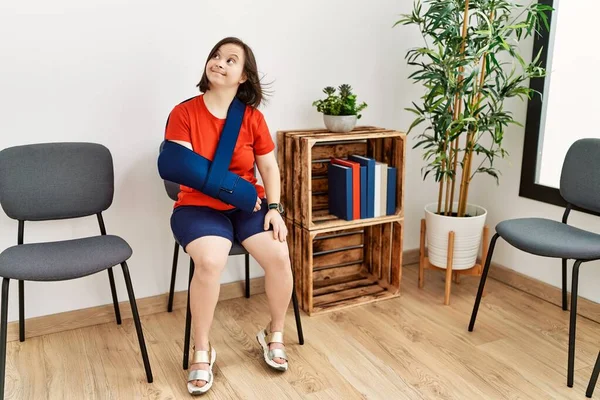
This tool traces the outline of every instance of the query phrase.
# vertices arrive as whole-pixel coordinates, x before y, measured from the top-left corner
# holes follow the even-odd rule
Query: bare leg
[[[190,305],[194,335],[195,351],[209,351],[209,334],[220,290],[220,276],[226,264],[231,245],[228,239],[217,236],[206,236],[197,239],[190,243],[186,248],[187,253],[191,256],[195,264],[195,269],[190,288]],[[190,370],[202,369],[209,370],[209,364],[199,363],[190,365]],[[202,380],[192,381],[195,386],[202,387],[207,383]]]
[[[281,242],[273,238],[273,232],[267,231],[252,236],[245,240],[242,244],[257,261],[265,271],[265,287],[270,309],[271,318],[270,331],[278,331],[283,332],[284,328],[285,315],[288,308],[291,297],[293,280],[287,242]],[[270,349],[283,348],[284,346],[278,343],[274,343],[270,345]],[[283,364],[286,361],[278,357],[273,359],[277,363]]]

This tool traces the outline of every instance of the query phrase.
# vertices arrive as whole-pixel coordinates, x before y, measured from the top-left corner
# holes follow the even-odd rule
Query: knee
[[[277,251],[273,252],[270,258],[271,262],[271,266],[272,268],[291,272],[291,265],[290,258],[288,250],[287,245],[283,245],[278,247]]]
[[[208,254],[204,254],[199,256],[194,257],[195,270],[193,278],[196,280],[200,280],[211,279],[209,280],[219,279],[222,272],[226,264],[227,258],[222,257]]]

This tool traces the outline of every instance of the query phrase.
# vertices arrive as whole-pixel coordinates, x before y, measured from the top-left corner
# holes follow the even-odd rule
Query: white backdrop
[[[226,2],[171,1],[141,1],[7,0],[0,2],[0,114],[2,118],[0,148],[26,143],[68,141],[91,141],[105,144],[114,156],[116,193],[113,205],[105,215],[108,232],[124,237],[135,251],[129,263],[137,298],[168,292],[173,244],[169,223],[172,202],[167,198],[156,169],[157,147],[161,141],[166,117],[175,104],[198,93],[195,87],[211,47],[225,36],[239,36],[254,49],[260,71],[275,92],[269,104],[262,109],[274,137],[277,130],[322,127],[322,118],[310,104],[319,97],[324,86],[350,83],[362,100],[369,104],[360,123],[406,130],[412,117],[402,109],[419,95],[419,89],[405,79],[410,73],[403,58],[408,48],[421,44],[421,36],[412,28],[391,28],[399,14],[411,11],[410,1],[367,1],[351,0],[287,2],[234,0]],[[55,283],[26,283],[26,317],[30,317],[111,303],[107,274],[103,273],[74,281]],[[419,221],[423,205],[435,198],[435,185],[420,183],[420,155],[409,150],[407,175],[405,248],[418,248]],[[99,233],[95,216],[78,220],[25,224],[25,242],[31,242],[79,237]],[[0,249],[16,244],[17,224],[0,212]],[[243,258],[231,258],[221,281],[226,282],[243,279]],[[181,251],[177,290],[186,288],[188,258]],[[17,284],[11,284],[9,320],[17,319]],[[120,301],[127,299],[121,271],[115,271]],[[264,274],[253,261],[251,276]]]

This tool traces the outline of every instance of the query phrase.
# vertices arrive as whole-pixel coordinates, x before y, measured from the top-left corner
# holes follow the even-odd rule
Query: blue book
[[[397,169],[394,167],[388,167],[387,180],[387,215],[394,215],[396,208],[396,195],[397,173]]]
[[[361,166],[360,169],[360,207],[361,205],[360,215],[361,219],[367,218],[368,213],[367,212],[367,166]]]
[[[366,167],[367,173],[367,182],[366,180],[367,192],[366,194],[367,198],[367,218],[373,218],[375,215],[375,210],[374,206],[375,198],[375,160],[367,157],[356,155],[350,155],[348,160],[357,162]]]
[[[350,221],[353,220],[352,183],[352,170],[351,168],[335,164],[330,164],[328,170],[328,192],[329,212],[336,217]]]

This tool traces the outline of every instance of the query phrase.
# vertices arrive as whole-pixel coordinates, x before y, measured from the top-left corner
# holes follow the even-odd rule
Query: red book
[[[352,169],[352,186],[353,208],[353,219],[360,219],[360,212],[361,208],[360,199],[360,195],[361,191],[360,186],[360,168],[361,166],[358,162],[350,161],[338,158],[332,158],[330,161],[331,163],[348,167]]]

